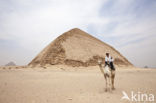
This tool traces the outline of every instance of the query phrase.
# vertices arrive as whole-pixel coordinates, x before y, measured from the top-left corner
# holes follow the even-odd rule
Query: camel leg
[[[115,90],[114,84],[115,72],[116,71],[112,71],[111,80],[112,86],[112,90]]]
[[[112,90],[115,90],[114,83],[114,76],[112,79]]]
[[[109,77],[109,89],[111,93],[111,88],[112,90],[111,85],[111,77]]]
[[[106,85],[105,92],[107,92],[107,77],[105,75]]]

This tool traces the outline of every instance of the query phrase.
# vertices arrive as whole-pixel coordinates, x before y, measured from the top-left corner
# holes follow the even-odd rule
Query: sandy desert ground
[[[150,94],[152,93],[155,97],[156,95],[156,69],[142,69],[136,68],[138,69],[130,68],[117,68],[116,73],[115,84],[116,90],[110,93],[111,92],[105,92],[104,87],[105,89],[105,81],[102,75],[98,66],[90,67],[79,67],[56,66],[52,66],[54,67],[42,68],[28,68],[10,69],[6,68],[6,69],[1,68],[0,71],[0,103],[130,103],[133,101],[121,100],[122,95],[123,97],[122,91],[124,91],[129,95],[132,91],[136,93],[145,93]],[[146,102],[149,103],[155,103],[153,102]]]

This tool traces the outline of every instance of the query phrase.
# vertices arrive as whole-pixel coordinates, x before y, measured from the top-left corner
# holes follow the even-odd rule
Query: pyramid
[[[11,61],[11,62],[8,63],[4,66],[16,66],[16,64],[15,63]]]
[[[97,61],[100,57],[103,61],[107,52],[115,59],[114,62],[117,66],[118,65],[132,66],[132,64],[123,56],[116,50],[114,48],[107,44],[101,41],[87,33],[77,28],[75,28],[65,33],[64,33],[57,38],[53,41],[38,54],[28,65],[31,66],[36,66],[55,65],[60,64],[74,66],[85,66],[85,67],[89,66],[93,66],[97,65]]]

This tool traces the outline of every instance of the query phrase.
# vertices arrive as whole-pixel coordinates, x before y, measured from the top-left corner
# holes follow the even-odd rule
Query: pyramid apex
[[[78,28],[74,28],[68,31],[69,32],[84,32],[84,31]]]
[[[74,29],[70,29],[73,30],[81,30],[78,28],[72,28]]]
[[[74,29],[71,29],[65,33],[68,33],[73,35],[77,34],[75,35],[90,35],[88,33],[78,28],[72,28]]]

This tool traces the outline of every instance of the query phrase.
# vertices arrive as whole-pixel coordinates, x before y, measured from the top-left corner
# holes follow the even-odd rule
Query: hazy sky
[[[14,61],[17,65],[25,65],[29,63],[41,50],[53,40],[61,34],[73,28],[79,28],[83,30],[105,42],[111,45],[124,55],[126,58],[136,66],[144,67],[146,65],[150,67],[156,67],[156,4],[156,0],[0,0],[0,65],[4,65],[10,61]]]

